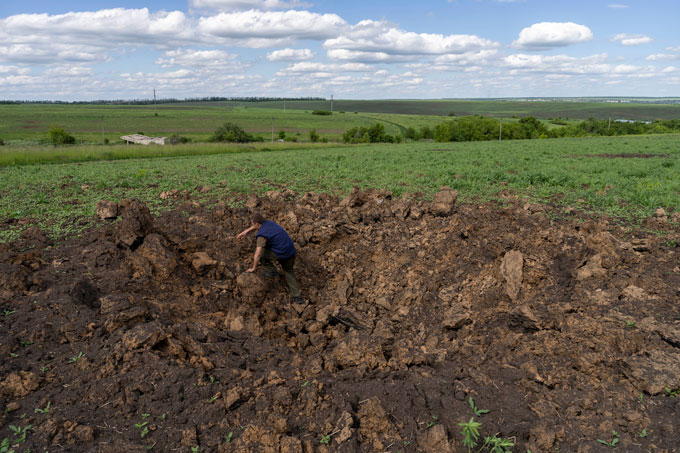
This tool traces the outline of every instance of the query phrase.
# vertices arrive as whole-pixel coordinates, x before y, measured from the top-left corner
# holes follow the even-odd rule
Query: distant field
[[[50,126],[62,127],[77,138],[79,143],[102,143],[102,136],[113,143],[120,140],[120,136],[139,132],[154,136],[183,135],[195,141],[206,141],[219,126],[228,121],[235,122],[247,131],[270,141],[273,129],[276,140],[281,129],[289,139],[308,141],[310,130],[315,129],[321,137],[333,141],[338,141],[346,130],[359,126],[371,126],[377,121],[383,122],[389,135],[403,133],[407,127],[434,127],[453,114],[457,116],[482,115],[512,119],[531,115],[544,119],[560,117],[572,122],[589,118],[647,120],[680,118],[680,105],[564,101],[546,102],[444,100],[440,101],[379,100],[373,101],[335,100],[333,106],[334,114],[330,116],[311,115],[312,110],[331,110],[330,101],[286,101],[284,110],[284,101],[250,102],[205,102],[150,105],[85,105],[37,104],[0,105],[0,138],[10,145],[35,144],[46,140]]]
[[[611,214],[637,220],[649,216],[660,206],[670,211],[680,210],[680,135],[646,136],[460,143],[419,143],[251,152],[180,157],[168,157],[75,163],[0,167],[0,242],[16,237],[21,229],[35,222],[54,235],[72,234],[91,223],[97,201],[103,198],[114,200],[136,197],[145,201],[156,211],[168,209],[172,206],[159,198],[161,192],[174,189],[188,191],[192,200],[233,202],[246,194],[287,187],[301,194],[310,191],[345,194],[354,186],[386,189],[398,194],[419,192],[429,197],[443,185],[458,189],[463,202],[491,199],[504,189],[538,200],[548,200],[582,209]],[[198,192],[198,186],[208,186],[212,189],[206,194]]]
[[[630,103],[556,101],[470,100],[336,100],[333,107],[335,111],[367,113],[394,113],[414,115],[434,115],[445,116],[452,112],[458,116],[469,115],[482,115],[507,118],[515,116],[533,116],[543,119],[557,117],[582,120],[592,117],[599,119],[611,118],[638,120],[673,119],[680,118],[680,104],[652,104]],[[330,101],[286,101],[286,109],[330,109]],[[253,107],[282,108],[283,101],[250,103]],[[240,103],[226,103],[224,104],[240,105]]]
[[[120,136],[139,132],[152,136],[166,136],[177,134],[188,137],[195,141],[206,141],[218,127],[228,121],[236,123],[247,131],[271,141],[272,129],[276,140],[281,129],[290,138],[296,138],[301,141],[309,141],[309,131],[315,129],[320,136],[336,142],[346,130],[356,126],[371,126],[377,121],[383,121],[388,134],[401,133],[405,127],[426,125],[433,126],[441,122],[442,117],[365,113],[359,114],[349,113],[345,114],[337,113],[331,116],[312,115],[310,110],[286,109],[264,108],[256,104],[240,106],[217,103],[198,104],[160,104],[155,111],[154,106],[123,105],[84,105],[38,104],[0,105],[0,138],[12,145],[20,141],[34,142],[47,139],[47,133],[51,126],[61,127],[76,137],[79,142],[102,143],[102,135],[111,142],[120,141]]]

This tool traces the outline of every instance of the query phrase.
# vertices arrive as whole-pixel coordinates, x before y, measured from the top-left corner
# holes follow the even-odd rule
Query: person
[[[242,239],[250,232],[256,230],[256,249],[253,260],[253,266],[245,271],[254,273],[260,260],[264,269],[263,276],[272,278],[280,275],[273,264],[273,260],[278,260],[283,271],[283,275],[289,290],[290,297],[293,302],[299,303],[303,301],[294,272],[294,266],[296,250],[290,237],[282,227],[273,221],[267,220],[258,212],[252,215],[252,223],[250,227],[237,235],[237,239]]]

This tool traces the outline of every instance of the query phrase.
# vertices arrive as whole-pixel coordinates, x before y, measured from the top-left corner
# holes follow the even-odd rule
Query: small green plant
[[[215,378],[211,375],[209,375],[209,380],[211,384],[214,384],[215,382]]]
[[[665,387],[664,390],[666,394],[666,396],[671,397],[675,397],[679,395],[680,393],[680,388],[673,390],[669,387]]]
[[[11,358],[15,358],[19,357],[19,355],[15,353],[11,352],[10,351],[10,356]]]
[[[647,437],[648,434],[646,428],[643,428],[639,434],[640,439],[641,438],[643,438]]]
[[[490,436],[485,437],[485,441],[482,450],[488,448],[491,453],[511,453],[511,447],[514,447],[514,442],[510,439],[499,438],[496,433],[496,435],[489,437]]]
[[[31,341],[21,341],[21,345],[24,347],[26,347],[31,345],[35,342]]]
[[[148,419],[146,418],[150,417],[151,414],[147,413],[143,413],[142,415],[141,413],[141,417],[144,419]]]
[[[301,384],[301,387],[305,387],[306,386],[311,382],[307,380],[305,381]]]
[[[644,396],[642,392],[641,392],[638,397],[638,402],[642,404],[644,400]]]
[[[426,424],[426,428],[429,429],[435,426],[438,422],[438,416],[434,415],[436,416],[433,416],[432,420]]]
[[[76,363],[77,362],[86,355],[81,351],[78,355],[71,357],[69,361],[72,363]]]
[[[626,328],[631,329],[635,328],[636,326],[636,321],[632,320],[628,320],[624,322],[626,323],[625,324]]]
[[[165,421],[166,417],[166,413],[164,413],[160,416],[160,420],[162,421]]]
[[[192,453],[199,453],[201,450],[202,449],[198,446],[195,446],[191,447],[191,449]]]
[[[0,453],[14,453],[14,450],[10,450],[11,443],[9,438],[4,438],[0,444]]]
[[[10,430],[11,430],[15,437],[14,442],[16,444],[23,442],[26,438],[27,431],[31,429],[32,425],[31,426],[30,424],[23,428],[18,427],[14,425],[9,425]]]
[[[233,437],[233,433],[231,430],[225,437],[225,443],[230,443]]]
[[[327,445],[330,443],[331,439],[331,435],[329,434],[327,435],[322,435],[321,439],[320,440],[320,444]]]
[[[5,309],[4,311],[3,309],[3,316],[5,316],[5,317],[13,314],[16,313],[16,310],[9,310]]]
[[[597,439],[597,442],[604,445],[611,447],[613,447],[617,445],[619,441],[619,434],[616,430],[612,431],[612,440],[610,441],[606,441],[601,439]]]
[[[485,414],[489,412],[489,410],[485,409],[478,409],[475,404],[471,396],[468,401],[471,408],[475,416],[480,417]]]
[[[214,395],[209,399],[209,403],[211,404],[215,402],[220,396],[220,393],[218,393]]]
[[[458,425],[462,427],[463,442],[463,446],[467,447],[469,452],[470,451],[477,446],[477,442],[480,436],[479,429],[482,424],[475,421],[473,416],[468,422],[462,422]]]
[[[49,412],[51,406],[51,402],[49,401],[48,401],[46,406],[44,409],[40,408],[36,408],[35,411],[37,413],[45,414]]]
[[[148,423],[149,422],[140,422],[133,425],[135,428],[140,430],[144,428]]]
[[[149,432],[149,430],[147,426],[144,426],[140,432],[141,439],[142,438],[144,438]]]

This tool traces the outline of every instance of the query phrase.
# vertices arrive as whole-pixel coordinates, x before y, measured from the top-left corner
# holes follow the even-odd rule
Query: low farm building
[[[168,137],[150,137],[140,134],[133,134],[131,135],[121,136],[121,139],[126,141],[126,144],[134,143],[135,144],[149,145],[150,144],[164,145]]]

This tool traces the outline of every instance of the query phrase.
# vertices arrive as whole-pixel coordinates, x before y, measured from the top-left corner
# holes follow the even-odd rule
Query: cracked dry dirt
[[[66,243],[54,245],[38,230],[29,230],[20,241],[0,246],[0,325],[3,333],[0,348],[0,439],[17,440],[8,427],[31,427],[15,450],[87,452],[183,451],[322,452],[433,452],[464,451],[459,424],[473,417],[469,401],[490,412],[478,417],[482,434],[513,438],[518,452],[583,452],[612,450],[596,440],[612,441],[618,432],[617,452],[677,452],[680,435],[680,398],[667,395],[680,387],[680,227],[664,217],[649,220],[655,229],[666,229],[665,237],[624,229],[605,219],[583,221],[573,212],[520,203],[509,195],[504,204],[456,205],[456,193],[443,189],[432,203],[415,198],[393,199],[388,193],[355,191],[342,200],[325,195],[276,192],[248,200],[245,208],[235,210],[222,206],[212,211],[191,203],[156,218],[136,199],[107,206],[122,217]],[[284,282],[241,273],[251,264],[254,240],[235,241],[234,236],[247,226],[252,210],[259,210],[288,229],[298,248],[297,275],[309,303],[290,305]]]

